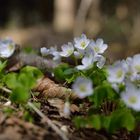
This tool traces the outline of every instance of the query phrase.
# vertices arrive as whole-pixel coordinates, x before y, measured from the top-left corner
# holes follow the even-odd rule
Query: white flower
[[[79,65],[75,67],[79,70],[86,70],[90,69],[93,65],[93,56],[91,55],[87,56],[85,56],[82,60],[82,65]]]
[[[75,58],[80,59],[84,56],[85,51],[83,50],[77,49],[77,51],[74,51],[74,54]]]
[[[85,52],[84,57],[82,59],[82,65],[79,65],[75,67],[79,70],[85,70],[89,69],[93,66],[94,62],[94,52],[92,51],[89,50],[91,49],[86,49]]]
[[[105,57],[104,57],[101,55],[95,55],[94,60],[96,63],[97,61],[97,67],[101,69],[104,65],[106,60]]]
[[[72,43],[69,42],[68,44],[64,44],[61,48],[62,48],[62,52],[60,52],[60,55],[63,57],[70,57],[68,56],[72,55],[73,51],[74,53],[74,48]]]
[[[4,40],[0,41],[0,57],[3,58],[9,58],[11,56],[12,56],[13,52],[14,53],[16,46],[15,48],[16,45],[15,44],[11,39],[7,38]]]
[[[78,37],[74,38],[75,47],[79,49],[84,50],[88,45],[90,41],[89,38],[88,40],[85,34],[82,34],[81,37]]]
[[[65,116],[68,117],[69,117],[71,112],[70,109],[70,104],[67,100],[67,102],[65,102],[63,111]]]
[[[133,59],[130,57],[129,56],[126,60],[122,60],[122,64],[124,71],[125,69],[126,74],[126,78],[132,80],[130,81],[134,81],[136,73],[133,71],[133,68],[132,63]]]
[[[133,72],[138,73],[140,73],[140,54],[136,54],[138,55],[134,55],[132,60],[132,64],[131,65],[133,69]]]
[[[125,77],[125,71],[122,65],[122,62],[121,61],[117,61],[114,65],[108,67],[108,78],[107,78],[110,83],[119,83],[123,82],[123,81]]]
[[[130,58],[125,59],[127,60],[123,60],[121,61],[123,69],[124,69],[126,73],[129,73],[130,69],[130,62],[131,64]]]
[[[59,62],[60,64],[61,60],[60,52],[56,52],[58,51],[52,53],[53,57],[53,60]]]
[[[55,47],[50,47],[50,54],[52,54],[52,53],[57,51],[57,46],[53,46]]]
[[[140,81],[140,74],[134,73],[130,76],[130,80],[133,82],[136,81]]]
[[[124,61],[123,66],[125,68],[127,75],[127,76],[131,81],[135,81],[140,79],[140,54],[136,54],[138,55],[134,55],[133,58],[129,57],[125,60],[127,61]]]
[[[107,48],[108,47],[106,43],[105,45],[103,42],[103,39],[97,39],[96,42],[92,40],[90,42],[88,47],[92,48],[94,50],[95,54],[100,54],[104,53],[104,52]]]
[[[136,111],[140,111],[140,89],[137,88],[133,85],[128,84],[130,85],[128,86],[126,86],[126,90],[121,94],[121,97],[125,104],[129,107]]]
[[[43,46],[40,50],[42,56],[47,56],[50,52],[50,50],[44,47]]]
[[[61,61],[61,59],[60,52],[57,51],[57,47],[55,46],[56,47],[51,47],[50,50],[50,54],[53,55],[53,60],[58,63],[62,62]]]
[[[72,86],[74,93],[77,94],[78,97],[80,98],[84,98],[93,94],[93,90],[92,81],[89,79],[81,77],[78,77]]]

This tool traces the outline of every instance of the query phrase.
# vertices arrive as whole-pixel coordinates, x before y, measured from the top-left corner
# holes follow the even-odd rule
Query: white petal
[[[81,58],[82,56],[78,51],[74,51],[74,56],[77,58]]]
[[[49,53],[49,49],[48,49],[44,47],[40,49],[41,55],[43,56],[47,56]]]
[[[65,102],[64,106],[64,110],[63,111],[65,116],[68,117],[69,117],[71,112],[70,111],[70,103],[69,102]]]
[[[86,35],[84,34],[82,34],[81,37],[83,39],[87,39]]]
[[[100,39],[100,38],[96,40],[96,45],[100,47],[101,46],[103,45],[103,39]]]
[[[75,67],[79,70],[86,70],[88,67],[84,65],[79,65]]]
[[[99,53],[104,53],[104,52],[108,47],[108,45],[106,44],[102,44],[104,45],[100,46],[100,50]]]
[[[97,62],[97,67],[101,69],[104,65],[106,60],[103,56],[99,55],[98,55],[94,57],[96,58],[95,59]]]

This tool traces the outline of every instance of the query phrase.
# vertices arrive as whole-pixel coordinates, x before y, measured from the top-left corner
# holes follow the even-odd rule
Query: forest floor
[[[69,140],[121,140],[137,140],[138,136],[128,132],[125,130],[121,130],[117,132],[114,134],[110,134],[103,130],[97,131],[93,129],[87,128],[89,129],[77,129],[74,124],[72,120],[74,120],[72,118],[77,115],[83,115],[85,114],[89,104],[87,103],[84,104],[84,107],[80,108],[76,104],[76,103],[71,105],[71,110],[72,112],[70,117],[68,118],[65,117],[62,111],[63,105],[64,105],[64,101],[60,99],[54,98],[55,99],[43,100],[39,100],[37,101],[41,103],[40,111],[45,115],[50,118],[53,123],[66,135]],[[20,109],[11,106],[12,109],[13,107],[16,111],[13,113],[9,115],[3,112],[0,112],[0,140],[50,140],[54,139],[56,140],[60,140],[63,138],[60,138],[56,132],[49,127],[47,123],[40,118],[35,112],[31,112],[34,120],[33,122],[29,122],[23,119],[23,114],[24,114]],[[1,110],[5,110],[7,108],[1,108]]]
[[[74,101],[70,108],[71,112],[71,113],[70,117],[66,117],[63,113],[64,104],[64,100],[56,97],[56,98],[49,99],[41,98],[34,98],[33,96],[32,100],[35,100],[40,104],[40,111],[46,116],[65,134],[69,140],[137,140],[138,138],[138,134],[140,134],[140,128],[138,129],[136,134],[127,131],[123,129],[118,131],[114,134],[110,134],[105,131],[105,130],[96,131],[95,129],[87,128],[83,128],[77,129],[73,121],[73,118],[78,115],[86,115],[88,109],[90,104],[85,99],[85,102],[81,108],[80,105],[79,101]],[[10,106],[9,105],[10,111],[6,106],[1,105],[2,102],[5,102],[5,99],[0,99],[0,140],[51,140],[55,139],[56,140],[61,140],[62,138],[49,126],[47,122],[42,119],[36,112],[32,111],[30,111],[30,115],[26,114],[20,107],[16,105]],[[27,41],[28,42],[33,42],[35,47],[37,46],[44,47],[42,46],[46,44],[37,44],[35,38],[38,38],[37,42],[49,43],[47,44],[49,45],[53,45],[52,43],[56,41],[57,42],[56,44],[60,43],[59,45],[72,38],[71,36],[68,36],[67,39],[63,40],[63,37],[59,39],[60,38],[55,37],[56,40],[49,38],[54,38],[54,35],[50,36],[48,34],[47,38],[48,37],[47,41],[42,41],[41,39],[34,35],[35,37],[30,40]],[[122,50],[122,45],[119,46],[119,50],[118,51],[114,50],[112,54],[112,48],[107,55],[111,57],[115,57],[112,59],[114,60],[122,54],[125,52],[123,51]],[[46,33],[42,28],[42,33],[40,33],[43,39],[44,40],[46,40]],[[117,47],[114,42],[114,48],[118,48]],[[38,34],[38,30],[34,32],[36,33],[34,34]],[[29,44],[27,42],[25,41],[25,44]],[[31,119],[29,119],[31,114]],[[125,57],[124,55],[122,58]],[[127,52],[124,53],[127,54]],[[28,31],[31,32],[33,31]],[[112,46],[113,48],[113,43]]]

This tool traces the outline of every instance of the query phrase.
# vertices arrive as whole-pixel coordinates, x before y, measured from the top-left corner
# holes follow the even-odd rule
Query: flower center
[[[14,46],[13,45],[9,45],[8,47],[10,51],[13,51]]]
[[[139,73],[140,71],[140,65],[136,65],[135,68]]]
[[[68,50],[68,54],[71,55],[73,51],[72,50]]]
[[[136,103],[137,99],[135,96],[131,96],[129,99],[129,102],[133,104]]]
[[[94,49],[94,50],[97,54],[100,50],[99,47],[95,46]]]
[[[86,86],[82,84],[81,84],[79,88],[81,90],[79,91],[86,92]]]
[[[122,77],[123,73],[124,72],[120,69],[119,69],[116,74],[117,75],[117,79],[118,78]]]
[[[85,48],[86,44],[84,41],[81,43],[81,47],[84,48]]]

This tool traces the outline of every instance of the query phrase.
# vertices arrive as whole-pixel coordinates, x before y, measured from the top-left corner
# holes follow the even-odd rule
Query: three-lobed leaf
[[[12,91],[12,95],[11,93],[10,98],[12,102],[21,103],[27,102],[28,98],[29,100],[30,95],[30,91],[36,84],[37,79],[41,77],[43,75],[41,71],[38,69],[34,67],[30,66],[28,66],[24,67],[19,73],[9,73],[5,76],[4,81],[4,82],[8,88],[10,88]]]

